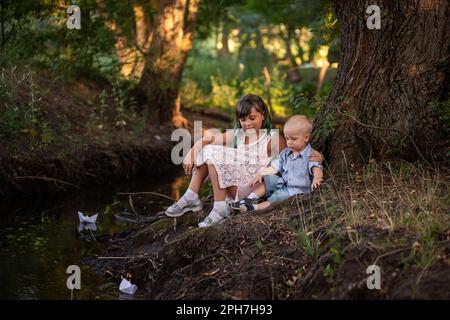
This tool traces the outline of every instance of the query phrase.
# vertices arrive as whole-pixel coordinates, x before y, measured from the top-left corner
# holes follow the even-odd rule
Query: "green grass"
[[[314,218],[314,223],[298,228],[298,244],[308,256],[318,258],[327,252],[331,254],[331,259],[323,266],[325,278],[331,281],[345,257],[344,247],[350,245],[354,247],[362,246],[378,248],[379,255],[397,253],[402,256],[403,272],[412,268],[423,272],[445,258],[445,243],[448,239],[450,224],[449,206],[450,174],[447,168],[420,163],[407,163],[399,161],[394,163],[380,163],[372,162],[365,167],[352,167],[342,176],[336,176],[328,173],[327,181],[320,191],[320,208],[312,215],[322,213],[320,218]],[[321,226],[327,226],[326,230],[328,240],[320,243],[320,239],[312,237],[312,232]],[[384,237],[377,236],[381,232],[387,232]],[[298,208],[302,213],[305,208]]]

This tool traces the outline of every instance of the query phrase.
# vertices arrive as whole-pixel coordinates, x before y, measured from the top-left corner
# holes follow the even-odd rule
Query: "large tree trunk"
[[[291,82],[300,82],[301,79],[300,74],[298,67],[298,65],[294,55],[292,52],[291,48],[292,40],[295,31],[293,27],[289,26],[288,26],[286,34],[286,36],[282,37],[285,43],[286,52],[286,56],[285,59],[289,61],[288,77]]]
[[[148,13],[145,12],[144,6],[138,3],[133,3],[132,6],[134,14],[135,32],[135,37],[134,41],[123,34],[122,30],[115,20],[108,17],[107,13],[106,2],[101,0],[97,0],[97,3],[100,10],[100,14],[106,18],[105,21],[106,25],[114,35],[115,39],[115,51],[120,64],[120,74],[126,79],[130,79],[139,80],[142,74],[144,67],[144,56],[148,51],[150,44],[152,41],[152,29],[151,20]]]
[[[334,9],[341,26],[341,53],[336,83],[326,103],[320,110],[315,122],[314,142],[337,167],[344,163],[340,160],[353,161],[366,161],[372,158],[379,159],[390,157],[400,157],[408,160],[428,158],[435,153],[440,142],[445,141],[443,126],[434,114],[430,103],[448,98],[448,88],[450,57],[450,5],[448,0],[381,0],[375,1],[381,9],[381,30],[368,29],[366,23],[368,16],[365,11],[369,5],[373,4],[373,0],[333,0]]]
[[[160,0],[153,35],[153,40],[148,54],[145,59],[145,68],[139,83],[139,87],[145,95],[147,99],[150,113],[158,111],[160,123],[165,123],[172,121],[174,125],[178,127],[186,124],[180,110],[180,102],[179,91],[182,75],[188,52],[191,50],[198,7],[200,0]]]
[[[229,31],[229,26],[226,20],[224,19],[223,25],[222,28],[222,32],[221,43],[222,45],[218,53],[222,58],[227,57],[229,54],[229,47],[228,43],[229,39],[229,35],[230,29]]]

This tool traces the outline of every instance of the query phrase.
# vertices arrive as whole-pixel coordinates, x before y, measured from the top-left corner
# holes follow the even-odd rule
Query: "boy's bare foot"
[[[268,208],[271,204],[269,201],[265,201],[258,204],[254,204],[249,201],[246,201],[242,206],[241,204],[240,209],[241,213],[250,212],[258,210],[260,210]],[[250,200],[249,198],[248,200]]]

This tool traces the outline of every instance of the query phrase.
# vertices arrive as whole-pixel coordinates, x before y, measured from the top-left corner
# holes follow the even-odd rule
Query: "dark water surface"
[[[186,190],[189,180],[189,176],[161,181],[157,187],[155,182],[138,181],[106,191],[99,190],[67,197],[66,199],[48,202],[28,201],[0,206],[0,299],[71,299],[71,293],[66,286],[66,281],[69,276],[66,272],[68,265],[78,265],[81,269],[81,290],[74,290],[73,299],[134,299],[145,298],[143,290],[138,290],[134,297],[119,292],[118,287],[119,283],[109,282],[107,278],[97,274],[89,267],[82,264],[82,258],[100,255],[104,248],[104,244],[94,241],[94,237],[99,237],[127,230],[133,226],[115,220],[114,215],[122,210],[119,201],[127,199],[117,194],[117,192],[129,192],[152,191],[175,197]],[[78,210],[89,215],[99,213],[96,231],[84,231],[81,235],[78,231]],[[170,200],[160,196],[148,196],[152,206],[152,210],[159,211],[171,204]]]

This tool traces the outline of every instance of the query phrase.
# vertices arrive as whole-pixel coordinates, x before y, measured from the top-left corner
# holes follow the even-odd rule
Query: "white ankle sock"
[[[252,199],[258,199],[259,198],[253,191],[251,194],[247,196],[247,198]]]
[[[219,213],[225,213],[229,211],[229,207],[227,206],[226,201],[214,201],[213,208],[213,210]]]
[[[198,194],[190,189],[187,189],[185,193],[182,198],[183,198],[188,201],[192,201],[197,199],[199,197]]]

